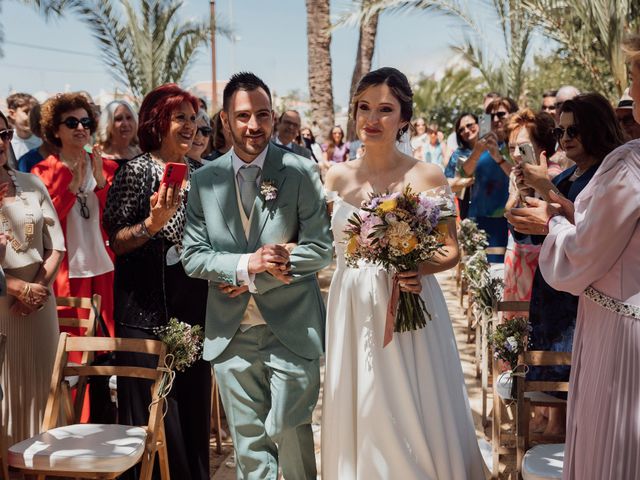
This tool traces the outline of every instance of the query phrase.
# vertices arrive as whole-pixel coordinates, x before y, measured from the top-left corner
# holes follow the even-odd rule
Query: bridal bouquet
[[[345,229],[347,246],[345,256],[348,266],[357,267],[360,261],[382,265],[389,273],[417,270],[421,263],[429,261],[438,253],[442,252],[443,242],[443,234],[437,229],[445,220],[456,216],[454,201],[444,188],[436,191],[416,193],[408,185],[402,193],[372,194],[350,218]],[[426,324],[426,318],[432,319],[423,300],[419,295],[400,291],[397,278],[394,276],[393,291],[387,312],[384,346],[390,342],[394,331],[401,332],[423,328]]]
[[[204,337],[202,327],[198,326],[192,326],[184,322],[179,321],[175,318],[171,318],[166,326],[155,328],[154,333],[167,345],[167,356],[171,359],[169,367],[173,370],[183,371],[188,367],[194,364],[201,356],[203,341]]]

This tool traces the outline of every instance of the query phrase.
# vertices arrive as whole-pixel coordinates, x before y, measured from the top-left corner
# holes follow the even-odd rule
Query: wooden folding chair
[[[61,327],[68,327],[77,329],[85,337],[95,337],[97,317],[101,308],[101,295],[95,294],[91,297],[56,297],[56,305],[60,308],[71,308],[88,311],[88,319],[81,318],[81,315],[75,316],[58,316],[58,322]],[[84,402],[86,389],[87,377],[80,378],[76,376],[67,377],[67,385],[62,387],[69,391],[63,407],[68,417],[71,411],[72,396],[71,392],[75,389],[76,393],[75,401],[73,401],[73,409],[75,412],[75,417],[70,420],[79,424],[82,413],[82,407]],[[93,359],[93,352],[85,351],[82,355],[79,365],[88,365]]]
[[[500,458],[504,455],[513,455],[515,451],[515,414],[509,420],[509,434],[504,431],[505,424],[503,414],[509,415],[511,413],[509,408],[508,401],[515,402],[511,394],[512,378],[505,382],[500,381],[505,378],[499,370],[499,363],[496,359],[492,359],[492,396],[493,400],[492,411],[492,444],[493,464],[492,478],[498,478],[499,474]],[[496,310],[498,317],[505,312],[510,312],[529,313],[530,302],[526,301],[502,301],[497,304]],[[486,393],[483,386],[483,412],[486,407]]]
[[[2,415],[2,410],[0,407],[0,471],[3,479],[9,480],[6,438],[6,431]],[[6,340],[6,335],[0,332],[0,372],[2,369],[5,358]],[[0,385],[0,401],[3,401],[4,393]]]
[[[558,366],[571,364],[571,352],[539,351],[526,351],[519,357],[519,369],[524,369],[515,376],[517,392],[517,467],[519,472],[524,480],[556,479],[562,477],[562,472],[564,453],[564,435],[553,437],[529,432],[529,424],[531,417],[531,407],[536,406],[556,406],[565,402],[545,392],[569,392],[569,382],[544,381],[527,381],[525,374],[529,366]],[[531,448],[533,442],[538,443]]]
[[[163,419],[164,397],[168,391],[172,376],[164,366],[166,347],[162,342],[153,340],[94,337],[72,337],[63,332],[60,337],[42,429],[43,433],[9,447],[9,465],[24,474],[37,475],[38,480],[44,480],[46,476],[98,479],[114,479],[136,464],[141,463],[140,480],[151,480],[156,453],[158,453],[161,478],[166,480],[170,478]],[[142,427],[113,424],[75,424],[56,428],[61,404],[64,399],[63,385],[65,377],[70,375],[87,376],[112,376],[131,377],[153,381],[148,425]],[[146,354],[157,356],[158,360],[154,368],[131,366],[93,366],[89,365],[71,366],[67,363],[68,352],[96,352],[100,351],[121,351]]]

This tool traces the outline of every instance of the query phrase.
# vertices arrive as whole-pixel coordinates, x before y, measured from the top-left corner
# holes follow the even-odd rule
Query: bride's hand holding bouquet
[[[390,341],[394,332],[403,332],[423,328],[426,324],[426,319],[431,317],[421,296],[421,275],[426,273],[425,268],[435,255],[443,253],[445,235],[442,228],[447,220],[455,217],[455,205],[450,194],[443,188],[433,192],[414,192],[408,185],[402,193],[373,194],[349,220],[345,232],[347,236],[347,246],[345,256],[348,265],[357,268],[361,261],[380,265],[393,275],[393,289],[388,308],[384,342],[385,347]]]

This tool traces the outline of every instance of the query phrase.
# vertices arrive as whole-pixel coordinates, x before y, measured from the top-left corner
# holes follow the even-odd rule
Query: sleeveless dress
[[[484,465],[478,446],[454,335],[445,300],[436,278],[431,275],[423,277],[421,294],[432,317],[424,329],[395,334],[390,344],[383,348],[384,327],[393,278],[378,265],[362,263],[358,269],[347,267],[344,258],[344,226],[357,208],[338,197],[334,204],[332,223],[338,265],[329,291],[326,339],[326,370],[323,394],[322,435],[322,477],[328,480],[385,480],[389,479],[418,480],[473,480],[485,478]]]

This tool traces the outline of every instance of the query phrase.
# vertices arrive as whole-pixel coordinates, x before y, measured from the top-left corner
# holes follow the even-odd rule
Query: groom
[[[188,276],[210,280],[203,357],[212,362],[237,454],[237,476],[243,479],[278,479],[278,464],[287,480],[316,479],[316,472],[311,417],[319,392],[319,357],[323,351],[325,310],[316,276],[332,259],[332,246],[327,213],[320,180],[309,161],[270,143],[274,121],[269,87],[253,73],[241,73],[233,75],[224,90],[221,117],[224,127],[232,134],[233,148],[226,154],[200,169],[192,176],[188,202],[182,261]]]

